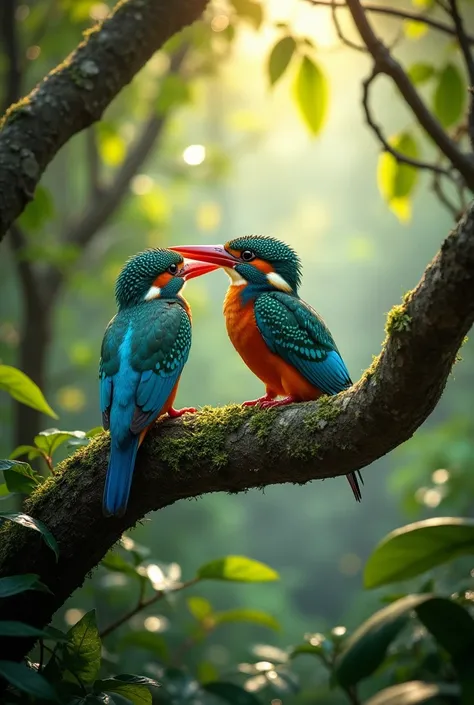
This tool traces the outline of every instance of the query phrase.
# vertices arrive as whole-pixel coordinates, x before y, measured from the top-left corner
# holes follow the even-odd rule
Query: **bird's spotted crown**
[[[296,292],[301,282],[301,263],[297,254],[289,245],[275,238],[268,236],[258,236],[256,235],[239,237],[227,242],[225,246],[227,250],[235,250],[240,251],[249,250],[255,254],[256,258],[264,260],[272,265],[276,273],[280,275],[291,287]]]
[[[157,277],[165,272],[173,264],[179,264],[183,262],[182,256],[176,252],[165,249],[150,248],[129,258],[118,276],[115,289],[115,297],[119,308],[124,308],[141,302]]]

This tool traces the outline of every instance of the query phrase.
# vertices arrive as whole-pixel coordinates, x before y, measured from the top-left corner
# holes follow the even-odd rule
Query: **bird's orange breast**
[[[229,286],[224,302],[224,313],[228,335],[235,348],[251,371],[266,385],[267,393],[272,396],[291,395],[300,400],[307,400],[316,399],[321,393],[302,376],[296,369],[270,350],[264,340],[256,324],[253,300],[243,305],[240,296],[241,286]]]

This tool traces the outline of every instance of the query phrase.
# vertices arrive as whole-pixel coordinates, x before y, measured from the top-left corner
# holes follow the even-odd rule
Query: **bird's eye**
[[[248,262],[252,261],[255,257],[255,255],[252,251],[248,250],[245,250],[241,252],[241,258],[244,262]]]
[[[177,274],[178,268],[177,264],[173,263],[168,267],[168,272],[173,275]]]

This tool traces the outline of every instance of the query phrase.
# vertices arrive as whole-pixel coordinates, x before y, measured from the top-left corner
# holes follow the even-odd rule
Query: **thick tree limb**
[[[0,528],[0,577],[17,573],[38,573],[54,594],[31,592],[0,601],[0,619],[16,619],[42,627],[127,528],[132,526],[147,513],[183,499],[219,491],[237,492],[276,483],[304,483],[316,479],[342,475],[364,467],[408,439],[433,410],[444,388],[459,347],[474,321],[474,203],[426,270],[421,282],[389,316],[386,339],[381,355],[355,386],[336,397],[269,411],[231,407],[203,411],[192,418],[156,423],[139,454],[129,508],[123,519],[105,519],[101,513],[101,501],[109,448],[108,434],[103,434],[63,463],[58,474],[31,497],[27,511],[47,525],[60,544],[60,558],[57,565],[52,554],[36,533],[15,525]],[[32,644],[19,640],[0,640],[0,658],[21,658]]]
[[[8,110],[0,134],[0,239],[31,198],[42,174],[62,145],[74,135],[99,119],[106,107],[147,61],[169,38],[199,17],[207,4],[207,0],[177,0],[171,3],[166,0],[121,0],[110,17],[90,32],[86,38],[65,61],[48,75],[30,95]]]

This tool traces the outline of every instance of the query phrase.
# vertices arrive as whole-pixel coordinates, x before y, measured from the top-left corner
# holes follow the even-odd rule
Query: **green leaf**
[[[462,119],[467,98],[467,88],[464,77],[459,70],[454,64],[448,63],[438,75],[438,79],[433,98],[433,107],[435,113],[443,127],[447,128],[458,122]]]
[[[67,643],[65,649],[64,658],[65,666],[72,673],[67,675],[66,680],[72,681],[75,680],[72,674],[79,678],[82,683],[87,684],[92,683],[96,678],[100,669],[101,659],[101,642],[96,622],[95,614],[95,610],[91,610],[82,617],[67,633]]]
[[[32,469],[30,465],[25,462],[1,459],[0,462],[0,470],[3,471],[6,484],[9,491],[29,494],[40,484],[44,481],[44,478]]]
[[[94,682],[94,688],[97,692],[104,691],[110,693],[114,693],[128,699],[134,705],[152,705],[152,696],[148,688],[144,685],[123,683],[113,678],[109,679]]]
[[[232,705],[260,705],[260,701],[251,693],[248,692],[240,686],[227,682],[212,682],[202,685],[203,689],[209,693]]]
[[[268,70],[270,82],[272,86],[280,79],[288,67],[294,53],[296,47],[296,43],[293,37],[289,36],[285,36],[275,44],[270,54],[269,61]]]
[[[32,669],[21,663],[0,660],[0,675],[12,685],[22,691],[30,695],[35,696],[44,700],[52,700],[57,701],[56,693],[52,687],[44,677]]]
[[[123,558],[117,553],[110,550],[101,561],[102,566],[111,571],[122,573],[141,581],[144,577],[138,573],[137,569]]]
[[[5,482],[0,485],[0,498],[4,498],[10,494],[10,492]]]
[[[404,20],[403,25],[403,29],[405,36],[409,39],[418,39],[422,37],[428,32],[428,28],[425,22],[414,20]]]
[[[335,674],[338,681],[342,686],[347,687],[354,685],[374,672],[384,661],[388,647],[409,620],[411,611],[432,597],[428,594],[421,595],[410,595],[395,602],[372,615],[368,620],[361,625],[347,641],[343,651],[335,664]]]
[[[434,66],[430,64],[423,62],[418,62],[409,67],[408,74],[412,82],[417,85],[420,85],[427,82],[431,78],[434,76],[435,72]]]
[[[28,455],[28,459],[31,460],[42,455],[41,451],[37,447],[29,445],[20,445],[15,448],[10,454],[8,459],[15,459],[23,455]]]
[[[87,438],[92,438],[104,432],[104,430],[102,426],[97,426],[92,428],[88,431],[85,434]]]
[[[273,629],[277,631],[281,629],[279,622],[272,616],[263,611],[245,608],[238,608],[216,613],[213,616],[216,625],[232,622],[250,622]]]
[[[241,556],[227,556],[208,563],[200,567],[197,573],[197,577],[201,579],[211,579],[244,582],[264,582],[278,580],[279,576],[277,572],[265,564],[258,561]]]
[[[454,697],[456,702],[458,702],[459,689],[457,685],[438,683],[427,683],[420,681],[411,681],[390,687],[381,691],[367,701],[366,705],[426,705],[430,704],[435,705],[434,697],[441,696]]]
[[[247,20],[253,25],[256,30],[258,30],[263,20],[263,12],[261,4],[252,0],[230,0],[238,15]]]
[[[133,647],[147,650],[155,654],[161,661],[166,662],[168,655],[168,650],[167,645],[164,639],[160,634],[142,630],[144,631],[132,631],[127,633],[119,642],[119,648],[124,649],[128,647]]]
[[[13,367],[5,365],[0,365],[0,390],[6,391],[16,400],[34,409],[50,416],[54,418],[58,418],[45,399],[40,389],[29,377],[19,370]]]
[[[54,632],[40,629],[25,623],[14,621],[0,621],[0,637],[32,637],[53,639],[59,641],[65,640],[65,637],[61,635],[58,638],[53,636]]]
[[[86,435],[84,431],[61,431],[55,427],[41,432],[33,439],[37,447],[43,451],[47,456],[52,457],[55,451],[64,443],[72,439],[76,439],[83,440]]]
[[[434,518],[410,524],[393,531],[378,544],[366,563],[364,574],[364,586],[369,589],[412,578],[462,555],[474,554],[474,519],[448,518]]]
[[[408,221],[411,216],[410,197],[418,181],[419,174],[415,167],[401,163],[389,152],[383,152],[379,158],[377,173],[378,186],[381,193],[391,209],[401,221]],[[405,132],[391,138],[389,142],[393,148],[405,156],[414,159],[418,158],[418,146],[411,133]]]
[[[201,597],[197,596],[195,597],[189,597],[187,600],[187,605],[190,612],[198,621],[201,621],[212,614],[212,607],[209,601]]]
[[[30,590],[37,590],[46,592],[50,592],[49,588],[39,580],[39,575],[35,574],[24,574],[0,578],[0,598],[4,598],[12,595],[21,593]]]
[[[38,186],[35,191],[34,200],[30,201],[19,218],[20,225],[28,231],[34,231],[38,230],[44,225],[46,221],[51,219],[54,215],[54,205],[52,197],[49,191],[42,186]]]
[[[42,522],[23,513],[5,512],[0,512],[0,520],[9,520],[31,529],[35,530],[41,533],[43,539],[49,548],[55,553],[56,559],[59,559],[59,551],[57,543],[55,539],[47,527]]]
[[[305,122],[311,133],[315,136],[319,134],[324,124],[328,112],[329,94],[329,85],[326,77],[322,69],[307,56],[304,56],[297,73],[294,88],[294,96],[298,107]]]

